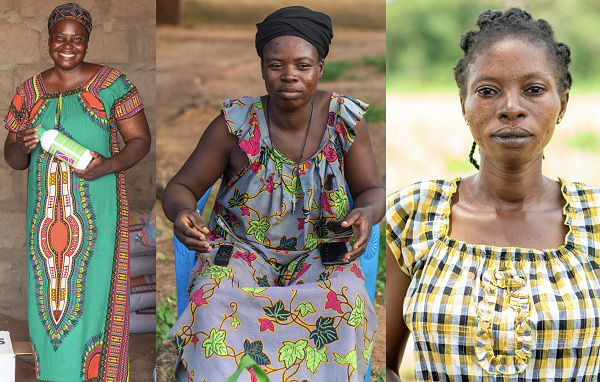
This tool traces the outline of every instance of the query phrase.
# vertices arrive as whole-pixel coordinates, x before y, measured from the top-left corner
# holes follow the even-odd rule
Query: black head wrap
[[[258,55],[262,58],[265,45],[273,39],[282,36],[296,36],[304,39],[314,45],[318,52],[321,58],[325,58],[329,51],[329,46],[333,37],[332,23],[330,17],[324,13],[313,11],[305,7],[299,6],[290,6],[278,10],[266,17],[262,23],[256,24],[257,30],[255,40],[255,44]]]
[[[48,30],[49,34],[54,25],[59,22],[66,19],[72,20],[76,21],[80,23],[84,26],[88,33],[88,39],[91,34],[92,28],[92,19],[90,13],[85,9],[79,5],[75,3],[67,3],[56,7],[51,13],[48,20]]]

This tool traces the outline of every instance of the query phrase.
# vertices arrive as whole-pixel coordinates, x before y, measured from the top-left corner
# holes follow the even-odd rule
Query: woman
[[[124,171],[134,165],[149,152],[150,135],[140,95],[127,78],[115,69],[85,62],[92,22],[89,12],[76,4],[69,3],[54,8],[48,20],[48,52],[55,66],[25,81],[18,89],[5,120],[8,133],[4,148],[5,159],[10,166],[18,170],[29,169],[27,217],[28,237],[28,297],[29,331],[35,358],[37,379],[50,381],[127,380],[128,312],[128,215]],[[92,151],[93,160],[84,171],[73,169],[41,149],[36,133],[39,127],[58,130]],[[121,134],[126,145],[119,151],[117,131]]]
[[[478,17],[478,31],[471,30],[462,36],[460,45],[464,53],[454,69],[464,118],[475,141],[470,160],[480,169],[475,175],[462,179],[420,182],[388,196],[387,227],[388,316],[394,317],[387,326],[387,376],[389,381],[398,380],[397,370],[410,329],[415,343],[416,380],[512,380],[584,381],[596,380],[600,367],[600,305],[597,297],[600,292],[600,276],[597,228],[599,190],[582,184],[550,179],[542,174],[543,151],[566,110],[572,80],[568,68],[571,60],[569,47],[555,41],[552,29],[546,21],[533,19],[529,13],[514,8],[504,12],[487,10]],[[472,157],[476,145],[480,147],[480,165]]]
[[[177,380],[222,381],[234,373],[242,356],[248,355],[265,370],[271,381],[310,380],[363,380],[376,333],[377,321],[365,291],[364,280],[357,259],[365,250],[372,224],[382,218],[384,211],[384,189],[378,174],[363,114],[368,106],[355,99],[316,89],[333,34],[330,17],[296,5],[278,10],[257,25],[256,44],[267,95],[255,98],[246,97],[225,102],[221,113],[208,127],[191,156],[166,187],[162,206],[167,217],[174,222],[174,233],[188,248],[199,252],[190,283],[189,305],[170,332],[178,349]],[[223,179],[209,224],[205,225],[196,209],[196,201],[221,175]],[[322,266],[318,247],[328,242],[347,242],[352,235],[356,241],[351,248],[343,247],[344,264]],[[354,209],[349,212],[346,182],[354,200]]]

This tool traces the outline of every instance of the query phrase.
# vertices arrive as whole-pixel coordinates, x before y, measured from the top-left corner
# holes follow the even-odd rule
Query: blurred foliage
[[[382,222],[380,225],[379,252],[378,250],[378,263],[376,280],[375,291],[375,297],[376,303],[381,305],[385,305],[386,297],[386,245],[385,230],[385,226]]]
[[[340,60],[338,61],[330,61],[326,62],[324,72],[321,81],[333,81],[341,78],[345,71],[351,67],[351,63],[346,60]]]
[[[600,151],[600,135],[593,131],[586,131],[584,132],[578,133],[574,136],[566,141],[565,140],[565,144],[570,147],[580,150],[587,153],[596,154]]]
[[[475,29],[478,15],[486,9],[505,9],[515,6],[525,9],[536,19],[542,18],[548,21],[554,29],[557,40],[565,42],[570,46],[573,60],[570,69],[574,79],[573,91],[591,93],[600,91],[600,61],[597,56],[600,51],[600,39],[594,37],[600,35],[600,2],[593,0],[567,0],[563,1],[539,0],[456,0],[452,1],[438,0],[422,0],[418,1],[390,0],[387,4],[387,92],[458,92],[453,75],[453,68],[462,54],[458,44],[463,33],[470,29]]]
[[[384,106],[380,106],[377,104],[372,104],[369,108],[365,115],[365,121],[368,123],[378,122],[382,121],[385,122],[386,118],[386,107]]]

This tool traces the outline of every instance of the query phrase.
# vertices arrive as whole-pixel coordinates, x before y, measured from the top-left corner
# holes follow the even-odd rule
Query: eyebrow
[[[533,78],[541,78],[545,80],[549,80],[549,79],[546,73],[537,71],[536,72],[532,72],[525,75],[522,78],[526,80]],[[498,78],[493,76],[483,76],[476,78],[473,82],[473,83],[490,80],[491,81],[498,81]]]
[[[293,60],[296,61],[301,61],[305,60],[310,61],[316,61],[315,59],[309,56],[303,56],[305,57],[300,57]],[[284,61],[283,59],[276,57],[266,60],[266,62],[279,61]]]

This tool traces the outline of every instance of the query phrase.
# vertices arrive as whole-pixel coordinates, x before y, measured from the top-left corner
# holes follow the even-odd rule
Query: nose
[[[527,110],[523,104],[523,97],[520,90],[514,89],[516,90],[508,90],[503,93],[500,98],[497,111],[497,117],[499,120],[503,119],[514,120],[521,117],[525,117],[527,114]]]
[[[295,67],[291,66],[285,66],[281,74],[281,80],[285,82],[292,82],[297,81],[298,77],[297,72]]]

